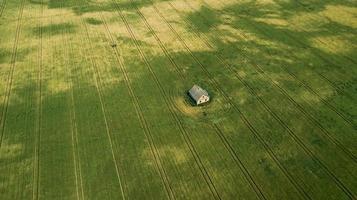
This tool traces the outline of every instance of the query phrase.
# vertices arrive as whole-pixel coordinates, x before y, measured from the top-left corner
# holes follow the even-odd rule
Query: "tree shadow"
[[[82,15],[87,13],[100,12],[114,12],[118,10],[119,7],[122,10],[129,11],[135,9],[135,7],[141,8],[147,6],[149,6],[154,3],[164,1],[169,1],[167,0],[158,0],[154,1],[150,0],[136,1],[119,1],[115,0],[111,2],[99,2],[84,0],[49,0],[45,1],[33,0],[28,1],[33,4],[43,5],[47,5],[48,9],[69,9],[73,11],[77,15]]]
[[[39,31],[41,30],[43,34],[47,34],[50,36],[59,35],[63,33],[63,30],[65,30],[69,33],[75,33],[76,31],[76,26],[72,24],[68,23],[61,23],[57,24],[53,24],[42,26],[41,29],[37,28],[37,27],[33,29],[33,33],[34,35],[38,35],[40,34]]]
[[[274,0],[275,3],[284,8],[284,12],[287,14],[293,14],[293,15],[299,12],[312,12],[316,13],[325,10],[327,5],[341,5],[345,6],[356,7],[357,5],[355,2],[351,1],[343,1],[327,0],[323,1],[317,0],[310,0],[296,1],[292,1]]]
[[[205,6],[203,6],[196,12],[194,12],[187,15],[186,18],[190,23],[190,24],[198,29],[203,32],[207,32],[211,30],[212,27],[221,23],[220,19],[215,11]],[[206,17],[210,19],[210,20],[205,23],[204,23],[200,17],[202,15],[208,16]]]
[[[0,64],[11,63],[11,60],[13,52],[9,50],[1,48],[0,49]],[[31,48],[21,48],[23,49],[18,49],[16,55],[16,61],[19,62],[23,61],[26,57],[26,56],[30,54],[32,50]]]
[[[103,24],[103,21],[93,18],[86,18],[86,20],[85,21],[89,24],[94,25],[98,25]]]

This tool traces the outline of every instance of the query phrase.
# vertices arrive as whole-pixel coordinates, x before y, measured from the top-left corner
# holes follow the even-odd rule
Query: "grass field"
[[[357,1],[350,0],[151,0],[0,0],[0,200],[35,199],[273,199],[357,199]],[[194,83],[208,90],[213,99],[204,106],[194,106],[186,93]]]

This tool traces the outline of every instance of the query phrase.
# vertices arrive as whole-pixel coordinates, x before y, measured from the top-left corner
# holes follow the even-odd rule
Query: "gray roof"
[[[196,101],[198,101],[201,96],[202,98],[202,95],[208,96],[208,92],[197,85],[194,85],[189,91],[189,95]]]

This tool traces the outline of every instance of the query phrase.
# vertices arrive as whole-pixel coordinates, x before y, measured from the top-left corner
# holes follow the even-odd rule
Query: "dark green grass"
[[[88,18],[86,19],[87,23],[94,25],[99,25],[103,23],[102,21],[94,18]]]
[[[43,34],[47,34],[52,36],[59,35],[64,31],[62,30],[66,30],[70,33],[75,33],[75,26],[73,24],[65,23],[62,23],[58,24],[54,24],[48,25],[41,27]],[[39,33],[39,28],[36,27],[33,32],[36,37]]]

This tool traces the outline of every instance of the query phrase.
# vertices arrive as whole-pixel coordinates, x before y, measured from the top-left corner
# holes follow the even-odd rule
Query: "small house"
[[[191,98],[195,101],[196,105],[199,105],[209,101],[210,99],[210,95],[209,97],[208,92],[197,85],[194,85],[189,91],[188,93]]]

